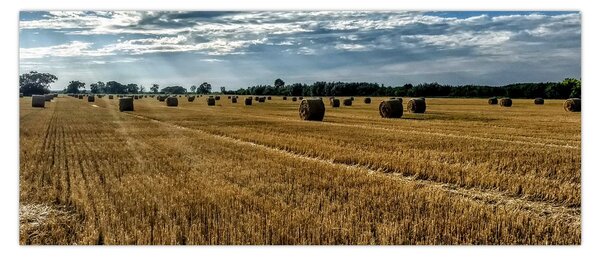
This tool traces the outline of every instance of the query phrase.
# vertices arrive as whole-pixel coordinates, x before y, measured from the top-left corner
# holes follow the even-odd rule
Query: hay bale
[[[498,99],[496,97],[492,97],[488,99],[488,104],[491,105],[497,105],[498,103]]]
[[[352,99],[350,100],[354,101],[354,97],[353,96],[349,98]]]
[[[564,102],[563,107],[565,111],[574,112],[581,112],[581,99],[579,98],[571,98],[569,99],[568,99]]]
[[[186,99],[188,99],[188,102],[193,102],[195,100],[195,96],[190,96]]]
[[[238,98],[235,97],[231,98],[231,103],[237,103],[237,99]]]
[[[339,99],[331,98],[330,100],[330,104],[333,108],[337,108],[340,107],[340,101]]]
[[[51,102],[50,101],[54,98],[53,94],[45,94],[44,97],[45,97],[45,101]]]
[[[95,96],[93,95],[88,95],[87,100],[89,102],[95,102]]]
[[[305,99],[302,97],[297,98],[300,100],[301,100]]]
[[[78,95],[78,99],[83,99],[83,95],[79,94],[81,95]]]
[[[32,107],[39,107],[44,108],[45,106],[45,102],[46,100],[45,95],[32,95]]]
[[[512,105],[512,99],[508,98],[501,98],[499,102],[500,106],[507,107],[511,107]]]
[[[207,97],[207,102],[208,106],[215,106],[216,102],[216,99],[211,97],[209,97],[208,99]]]
[[[412,113],[425,113],[426,109],[426,103],[424,99],[425,98],[413,98],[409,100],[407,104],[407,110]]]
[[[347,98],[343,100],[343,105],[346,106],[351,106],[353,101],[351,98]]]
[[[23,93],[19,93],[19,97],[22,98],[23,98],[24,94],[23,96]]]
[[[108,98],[110,99],[114,99],[114,96],[113,95],[109,95]]]
[[[366,104],[370,104],[371,102],[371,98],[367,97],[365,98],[364,99],[364,103]]]
[[[214,99],[216,100],[220,100],[220,96],[215,96]]]
[[[294,102],[297,101],[297,97],[292,97],[292,101]]]
[[[394,100],[385,100],[380,103],[379,108],[379,112],[381,117],[384,118],[401,118],[403,114],[403,106],[401,101],[396,99],[392,99]]]
[[[168,107],[177,107],[178,105],[178,98],[174,97],[170,97],[166,98],[166,103]]]
[[[252,97],[247,97],[245,100],[245,105],[252,105]]]
[[[126,97],[122,98],[119,98],[119,110],[120,112],[127,111],[134,111],[134,99],[130,97]]]
[[[228,96],[228,99],[231,99],[232,97],[233,96]]]
[[[133,99],[137,99],[135,100],[139,99],[139,96],[134,96]]]
[[[535,98],[534,100],[534,104],[537,105],[543,105],[544,103],[544,99],[542,98]]]
[[[254,98],[255,101],[258,101],[259,99],[258,95],[257,97],[256,95]]]
[[[60,94],[57,93],[52,94],[55,95],[52,97],[58,98],[58,95]]]
[[[259,103],[264,103],[266,99],[266,97],[259,97],[258,100]]]
[[[299,114],[301,119],[303,120],[318,121],[322,121],[325,113],[325,106],[322,100],[318,99],[305,99],[301,101],[299,108]]]
[[[286,100],[287,100],[287,96],[285,96],[281,99]]]
[[[272,98],[273,97],[269,96],[268,95],[267,100],[271,100]]]
[[[157,100],[161,101],[159,102],[164,102],[167,97],[168,96],[163,95],[159,95],[158,97],[157,95]]]

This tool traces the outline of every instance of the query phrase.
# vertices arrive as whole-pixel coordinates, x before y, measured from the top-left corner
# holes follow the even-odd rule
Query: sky
[[[99,11],[35,11],[20,13],[19,32],[19,69],[21,74],[31,71],[52,73],[59,78],[50,88],[63,89],[72,79],[85,82],[87,88],[92,82],[113,80],[123,83],[136,83],[147,88],[155,82],[163,87],[177,85],[187,87],[209,81],[215,90],[222,86],[230,90],[261,84],[271,84],[279,77],[287,83],[312,83],[316,81],[375,82],[393,86],[411,83],[435,82],[456,85],[474,84],[483,85],[504,85],[509,83],[559,81],[567,77],[581,78],[581,18],[579,12],[470,12],[276,11],[247,12]]]

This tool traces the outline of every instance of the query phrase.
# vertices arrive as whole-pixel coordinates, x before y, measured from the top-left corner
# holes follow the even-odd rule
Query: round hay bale
[[[301,101],[299,108],[299,114],[301,119],[303,120],[318,121],[322,121],[325,113],[325,106],[322,100],[318,99],[305,99]]]
[[[543,105],[544,103],[544,99],[542,98],[535,98],[534,100],[534,104],[537,105]]]
[[[269,96],[268,95],[267,100],[271,100],[272,98],[273,97]]]
[[[305,99],[302,97],[297,98],[300,100],[301,100]]]
[[[371,102],[371,98],[367,97],[365,98],[364,99],[364,103],[366,104],[370,104]]]
[[[228,99],[231,99],[232,97],[233,96],[228,96]]]
[[[216,100],[220,100],[220,96],[215,96],[214,99]]]
[[[353,101],[351,98],[348,98],[343,100],[343,105],[346,106],[351,106]]]
[[[95,96],[93,95],[89,95],[87,98],[88,102],[95,102]]]
[[[287,100],[287,96],[285,96],[281,99],[286,100]]]
[[[209,97],[208,99],[207,97],[207,102],[208,106],[215,106],[216,102],[216,99],[211,97]]]
[[[412,98],[414,99],[410,99],[407,104],[407,110],[412,113],[425,113],[426,109],[426,103],[424,99],[425,98]]]
[[[252,105],[252,97],[246,97],[244,104],[245,102],[245,105]]]
[[[58,98],[59,93],[58,95],[58,93],[54,93],[53,96],[53,97]]]
[[[174,97],[170,97],[166,98],[166,103],[168,107],[177,107],[178,105],[178,98]]]
[[[258,95],[257,97],[256,95],[254,98],[255,101],[258,101],[259,99]]]
[[[394,100],[385,100],[380,103],[379,108],[379,112],[382,118],[401,118],[403,114],[403,106],[401,101],[396,99],[392,99]]]
[[[32,95],[32,107],[39,107],[44,108],[45,106],[45,95]]]
[[[501,98],[499,102],[500,106],[505,107],[511,107],[512,105],[512,99],[508,98]]]
[[[78,95],[78,99],[83,99],[83,95]]]
[[[333,108],[337,108],[340,107],[340,100],[338,99],[333,98],[331,99],[330,100],[330,104]]]
[[[114,99],[114,96],[113,95],[109,95],[108,98],[110,99]]]
[[[126,97],[122,98],[119,98],[119,110],[120,112],[127,111],[134,111],[134,99],[130,97]]]
[[[297,101],[297,97],[292,97],[292,101],[294,102]]]
[[[137,100],[138,98],[139,100],[139,96],[134,96],[133,98]]]
[[[186,99],[188,99],[188,102],[193,102],[195,100],[195,96],[190,96]]]
[[[266,99],[266,97],[259,97],[258,100],[259,103],[264,103]]]
[[[497,105],[498,103],[498,99],[495,97],[490,98],[488,100],[488,104],[491,105]]]
[[[237,103],[237,99],[238,98],[235,97],[231,98],[231,103]]]
[[[161,102],[164,102],[167,97],[168,96],[163,95],[159,95],[158,97],[157,95],[157,99]]]
[[[45,94],[44,97],[45,97],[45,101],[46,101],[50,102],[54,97],[54,95],[52,94]]]
[[[574,112],[581,112],[581,99],[579,98],[571,98],[569,99],[568,99],[564,102],[563,107],[565,111]]]
[[[354,101],[354,97],[353,96],[349,98],[352,99],[350,100]]]

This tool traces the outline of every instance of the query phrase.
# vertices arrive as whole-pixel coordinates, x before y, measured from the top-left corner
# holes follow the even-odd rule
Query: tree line
[[[535,98],[539,97],[543,98],[562,99],[573,97],[581,98],[581,81],[574,78],[567,78],[560,82],[519,83],[502,86],[470,85],[455,86],[451,85],[441,85],[436,82],[430,83],[422,83],[417,85],[407,84],[400,86],[387,86],[383,84],[368,82],[330,82],[320,81],[310,84],[295,83],[288,85],[281,79],[276,79],[273,85],[258,85],[236,90],[228,90],[224,87],[220,87],[220,92],[224,94],[251,95],[309,96],[397,96],[420,97],[466,97],[481,98],[490,97]],[[188,93],[205,94],[213,93],[211,84],[207,82],[191,86],[189,90],[182,86],[168,86],[161,89],[158,84],[153,84],[147,92],[145,87],[134,83],[125,84],[114,81],[103,82],[99,81],[89,85],[91,93],[120,94],[158,93],[165,94],[184,94]],[[58,79],[54,74],[31,72],[20,75],[19,86],[20,92],[27,96],[34,94],[43,94],[51,92],[48,87]],[[85,88],[85,83],[78,81],[72,81],[64,88],[63,93],[81,93]]]

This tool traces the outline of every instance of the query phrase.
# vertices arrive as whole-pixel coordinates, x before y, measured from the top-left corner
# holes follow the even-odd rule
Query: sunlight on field
[[[22,212],[29,211],[31,219],[21,220],[21,244],[579,244],[581,240],[581,115],[563,110],[563,100],[545,100],[545,105],[534,105],[531,99],[514,99],[510,108],[487,104],[487,99],[426,99],[427,111],[423,114],[404,113],[401,119],[382,119],[377,107],[383,98],[372,98],[372,104],[365,104],[359,96],[350,107],[331,108],[327,102],[324,121],[302,121],[298,114],[298,103],[276,96],[264,102],[245,106],[242,95],[236,104],[224,97],[213,106],[207,106],[206,95],[191,102],[181,97],[176,108],[152,98],[134,100],[134,112],[119,112],[118,99],[98,98],[93,103],[62,95],[42,108],[31,108],[31,97],[20,98],[20,199]]]

